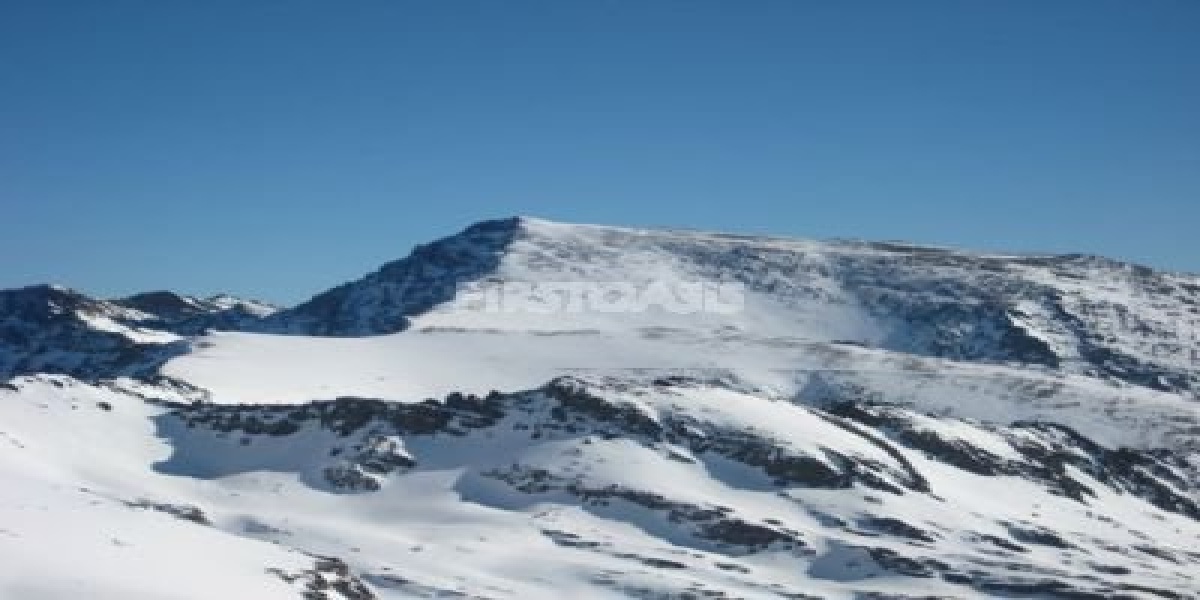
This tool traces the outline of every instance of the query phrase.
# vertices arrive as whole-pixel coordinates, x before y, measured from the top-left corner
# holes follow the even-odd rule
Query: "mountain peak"
[[[195,315],[204,312],[195,298],[164,290],[159,290],[139,293],[113,301],[119,304],[165,318],[179,318]]]
[[[191,319],[209,320],[227,313],[247,319],[264,317],[276,312],[278,308],[259,301],[242,299],[232,295],[223,293],[204,298],[199,298],[170,291],[161,290],[140,293],[112,301],[116,304],[143,312],[167,323],[175,323]]]
[[[477,222],[454,235],[414,247],[408,257],[387,263],[361,279],[330,289],[295,307],[278,313],[267,319],[263,326],[267,330],[288,333],[339,336],[368,335],[397,332],[408,327],[410,316],[427,311],[439,304],[453,299],[458,284],[494,273],[512,244],[526,232],[532,221],[522,216]]]
[[[461,233],[466,234],[470,233],[489,232],[515,232],[520,230],[539,220],[532,217],[516,215],[513,216],[482,220],[468,225]]]
[[[97,309],[102,303],[72,289],[57,284],[36,284],[20,288],[0,290],[0,314],[21,314],[29,318],[35,315],[59,314],[82,309]]]

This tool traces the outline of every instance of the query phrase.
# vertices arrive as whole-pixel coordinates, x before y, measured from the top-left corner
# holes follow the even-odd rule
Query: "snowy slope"
[[[686,378],[647,384],[608,380],[558,380],[535,390],[486,398],[454,395],[433,403],[399,403],[349,398],[300,406],[261,407],[153,402],[114,388],[42,376],[13,380],[17,390],[0,391],[0,462],[8,484],[0,495],[0,561],[22,567],[0,576],[0,597],[65,598],[86,588],[116,598],[298,597],[325,560],[326,576],[363,595],[324,588],[328,598],[403,598],[454,595],[487,598],[635,597],[850,598],[866,593],[1051,595],[1067,591],[1099,597],[1183,597],[1195,590],[1199,508],[1173,491],[1182,468],[1172,456],[1107,450],[1062,428],[1032,424],[1004,427],[847,404],[825,411]],[[298,576],[291,589],[279,575]]]
[[[108,302],[46,285],[0,293],[0,396],[0,598],[563,598],[899,598],[903,597],[1188,598],[1200,595],[1200,360],[1196,360],[1200,279],[1083,256],[1002,256],[892,244],[809,241],[562,224],[523,218],[480,223],[289,310],[228,298],[198,299],[161,291]],[[580,309],[556,294],[582,289],[644,290],[658,283],[670,291],[723,290],[713,310],[652,309],[631,311]],[[491,310],[489,293],[508,284],[510,310]]]

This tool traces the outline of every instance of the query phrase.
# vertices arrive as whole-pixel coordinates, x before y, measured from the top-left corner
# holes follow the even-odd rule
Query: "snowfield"
[[[892,244],[820,242],[562,224],[523,218],[480,223],[290,310],[225,296],[204,300],[157,292],[109,302],[48,285],[0,293],[0,598],[293,598],[343,600],[386,598],[977,598],[1190,598],[1200,596],[1200,365],[1196,360],[1200,280],[1090,257],[1002,256]],[[565,282],[739,283],[744,293],[742,310],[721,312],[463,311],[463,295],[508,282],[546,285]]]

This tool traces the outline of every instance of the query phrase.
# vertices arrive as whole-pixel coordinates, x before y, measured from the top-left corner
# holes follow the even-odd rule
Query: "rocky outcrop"
[[[158,330],[145,329],[136,323],[148,315],[118,305],[93,299],[74,291],[54,286],[33,286],[14,290],[0,290],[0,380],[19,375],[42,373],[68,374],[80,379],[93,380],[122,376],[153,377],[159,365],[171,357],[187,351],[186,345],[174,335]]]
[[[270,317],[259,328],[283,333],[328,336],[359,336],[392,333],[406,329],[411,316],[417,315],[454,298],[459,284],[486,277],[495,272],[507,248],[521,233],[520,218],[478,222],[457,235],[415,247],[408,257],[387,264],[362,279],[339,286],[315,296],[311,300]]]
[[[377,597],[373,590],[361,579],[352,573],[350,568],[343,560],[333,557],[315,557],[314,566],[310,569],[294,572],[273,568],[266,571],[301,590],[301,597],[305,600],[375,600]]]

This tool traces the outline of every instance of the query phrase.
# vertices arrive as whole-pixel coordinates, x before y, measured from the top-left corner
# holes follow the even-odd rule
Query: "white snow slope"
[[[904,597],[1189,598],[1200,595],[1200,414],[1195,357],[1200,280],[1087,257],[996,256],[886,244],[801,241],[560,224],[531,219],[484,222],[293,309],[203,320],[165,315],[179,300],[156,292],[126,304],[92,301],[56,287],[0,292],[0,438],[0,599],[86,598],[900,598]],[[576,285],[742,286],[744,303],[713,312],[576,310],[539,287],[537,308],[495,311],[467,302],[502,284]]]

